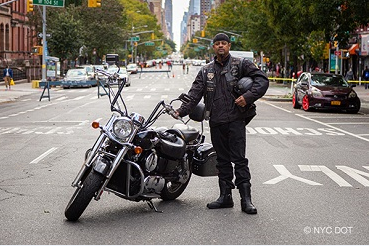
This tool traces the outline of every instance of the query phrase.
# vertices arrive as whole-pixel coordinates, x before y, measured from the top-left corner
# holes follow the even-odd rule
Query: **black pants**
[[[245,121],[241,121],[232,122],[211,128],[211,137],[212,143],[217,154],[217,168],[219,172],[218,176],[220,180],[225,181],[228,185],[232,189],[241,184],[250,182],[251,177],[248,165],[248,160],[245,156],[246,148],[246,136]],[[233,184],[233,168],[232,163],[234,163],[235,185]]]

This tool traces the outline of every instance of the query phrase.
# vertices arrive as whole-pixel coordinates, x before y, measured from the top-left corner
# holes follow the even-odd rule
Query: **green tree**
[[[70,6],[65,8],[66,9],[61,8],[56,11],[52,11],[48,12],[48,17],[47,21],[48,27],[47,32],[52,35],[50,39],[49,37],[47,42],[50,55],[53,56],[59,57],[62,63],[65,59],[74,60],[78,56],[80,48],[83,44],[82,26],[80,20],[75,18],[79,13],[79,9],[71,5]]]

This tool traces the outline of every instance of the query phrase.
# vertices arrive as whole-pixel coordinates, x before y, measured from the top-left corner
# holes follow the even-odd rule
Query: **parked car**
[[[356,92],[352,89],[356,85],[349,85],[342,75],[328,73],[310,72],[303,72],[299,77],[294,88],[293,96],[292,100],[293,108],[301,108],[306,111],[313,109],[324,109],[343,110],[350,113],[356,113],[360,110],[361,104]]]
[[[88,75],[90,80],[96,79],[95,78],[95,73],[93,65],[82,65],[78,67],[78,68],[80,67],[85,69]]]
[[[126,79],[126,83],[125,86],[127,86],[127,87],[131,85],[130,76],[130,71],[129,73],[125,67],[120,67],[120,70],[118,67],[109,67],[107,71],[110,73],[113,73],[118,72],[119,78],[119,79],[116,84],[121,84],[123,79],[125,78]],[[119,71],[117,70],[119,69]],[[113,84],[114,86],[114,83]]]
[[[126,68],[128,72],[131,72],[131,74],[137,74],[138,72],[138,66],[136,64],[132,63],[133,64],[128,64]]]
[[[62,88],[81,87],[92,87],[93,85],[91,80],[90,79],[88,74],[87,73],[86,69],[81,67],[82,68],[77,68],[69,69],[66,74],[62,82],[61,81],[61,86]]]

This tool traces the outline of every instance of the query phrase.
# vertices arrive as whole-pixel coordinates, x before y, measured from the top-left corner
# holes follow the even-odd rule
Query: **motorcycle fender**
[[[105,176],[106,176],[109,170],[111,165],[110,161],[100,157],[99,159],[98,157],[93,168],[95,172],[97,172]]]
[[[207,176],[216,176],[218,175],[218,171],[216,167],[217,163],[217,156],[212,144],[208,143],[203,143],[196,149],[193,158],[193,166],[192,164],[193,170],[193,174],[200,176],[206,177]]]

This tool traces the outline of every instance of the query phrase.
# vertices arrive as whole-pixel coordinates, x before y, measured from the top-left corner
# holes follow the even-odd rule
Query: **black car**
[[[294,88],[292,103],[294,108],[301,108],[306,111],[313,109],[325,109],[342,110],[351,113],[357,113],[360,109],[361,104],[356,92],[352,89],[356,85],[349,85],[343,76],[338,74],[311,72],[304,72],[299,77]]]

